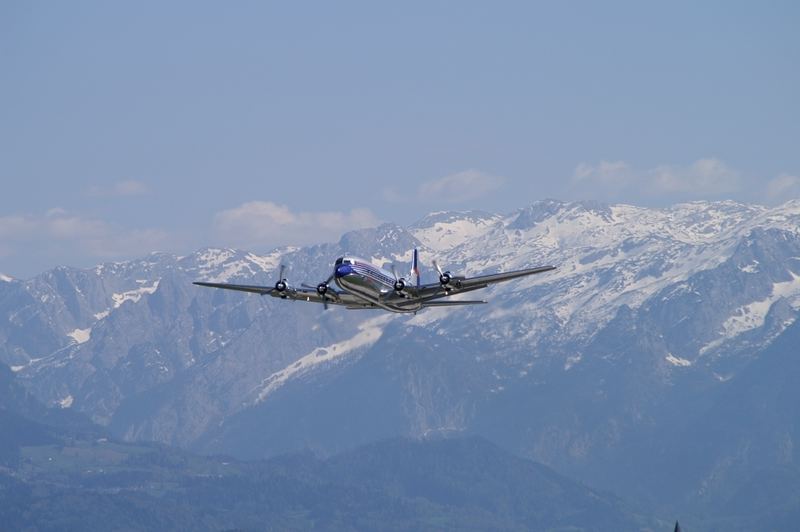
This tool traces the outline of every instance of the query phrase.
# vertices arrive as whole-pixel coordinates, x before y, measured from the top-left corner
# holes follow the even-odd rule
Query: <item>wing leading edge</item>
[[[261,295],[267,295],[284,299],[337,305],[358,305],[364,302],[362,300],[346,293],[329,289],[322,295],[315,289],[310,289],[296,288],[288,286],[283,290],[279,290],[275,287],[255,285],[246,285],[223,283],[195,282],[193,284],[201,286],[253,293]]]
[[[193,282],[193,284],[206,287],[219,288],[254,293],[262,295],[271,294],[275,289],[274,287],[251,285],[244,285],[223,283]]]

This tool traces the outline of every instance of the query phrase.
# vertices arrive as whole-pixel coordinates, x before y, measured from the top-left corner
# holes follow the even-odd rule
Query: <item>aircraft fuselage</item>
[[[345,256],[335,261],[334,281],[344,291],[364,299],[369,302],[386,310],[400,313],[415,312],[421,309],[423,304],[418,300],[410,300],[405,297],[402,292],[398,293],[394,288],[395,280],[394,275],[382,268],[377,267],[365,260],[350,256]]]

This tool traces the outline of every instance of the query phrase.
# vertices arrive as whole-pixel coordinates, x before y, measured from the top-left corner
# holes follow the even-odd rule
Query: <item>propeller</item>
[[[435,268],[439,274],[439,281],[441,285],[445,290],[449,290],[448,286],[453,278],[451,272],[447,271],[442,271],[441,267],[438,264],[434,259],[432,263]]]
[[[281,293],[287,289],[288,285],[287,281],[284,277],[285,265],[281,263],[279,271],[279,279],[275,285],[275,290]]]
[[[398,277],[394,263],[391,266],[391,270],[393,274],[394,278],[394,289],[398,294],[402,294],[403,291],[406,287],[406,282],[404,278]]]
[[[317,293],[321,296],[323,302],[323,306],[326,311],[328,308],[328,304],[329,298],[327,295],[329,288],[329,284],[334,278],[333,272],[326,281],[321,282],[314,287],[306,284],[302,284],[303,287],[311,289],[315,289]]]

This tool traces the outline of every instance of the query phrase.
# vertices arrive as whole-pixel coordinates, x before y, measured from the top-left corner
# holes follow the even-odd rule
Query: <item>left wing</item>
[[[500,273],[483,275],[472,277],[454,276],[448,272],[440,272],[440,282],[423,285],[417,289],[415,296],[424,301],[429,301],[487,287],[489,285],[527,276],[554,270],[556,266],[543,266],[539,267]]]

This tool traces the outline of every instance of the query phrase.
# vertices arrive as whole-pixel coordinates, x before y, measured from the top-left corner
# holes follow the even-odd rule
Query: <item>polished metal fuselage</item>
[[[422,304],[419,300],[411,298],[403,292],[399,293],[395,290],[395,279],[393,274],[366,261],[355,257],[342,257],[336,261],[334,276],[336,284],[344,291],[366,301],[371,304],[392,312],[402,313],[415,312],[422,308]]]

